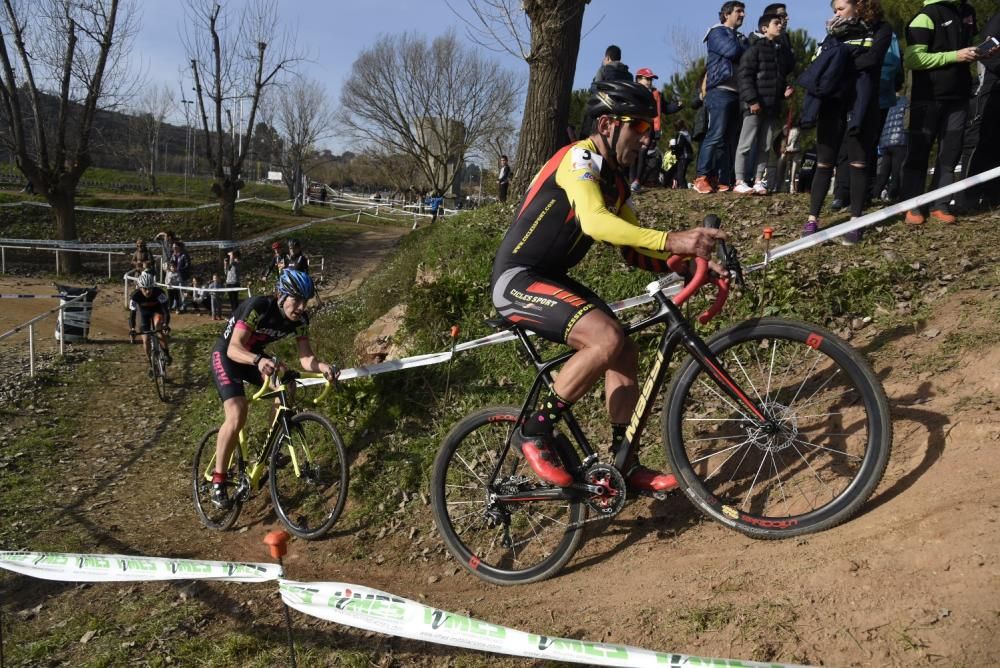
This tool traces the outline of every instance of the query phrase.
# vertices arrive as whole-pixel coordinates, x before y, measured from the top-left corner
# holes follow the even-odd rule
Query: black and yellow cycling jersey
[[[514,267],[532,268],[551,276],[562,275],[581,260],[596,240],[622,247],[630,247],[644,255],[662,258],[667,236],[666,232],[639,227],[637,218],[628,199],[629,191],[622,176],[602,157],[591,140],[587,139],[569,145],[558,152],[546,163],[535,177],[512,225],[508,231],[495,257],[493,269],[493,282],[506,271]]]

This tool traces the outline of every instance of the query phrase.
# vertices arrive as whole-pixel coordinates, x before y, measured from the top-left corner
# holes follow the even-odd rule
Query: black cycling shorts
[[[264,381],[257,367],[252,364],[241,364],[230,359],[225,351],[215,349],[211,354],[211,371],[219,395],[223,402],[231,398],[245,396],[243,381],[248,382],[260,387]]]
[[[555,278],[544,275],[530,268],[514,267],[501,274],[492,288],[493,304],[503,318],[552,341],[566,343],[572,329],[582,316],[594,309],[601,310],[615,320],[615,315],[605,302],[588,288],[566,276]]]
[[[140,310],[138,313],[139,332],[150,331],[164,321],[164,317],[162,313],[158,312],[144,312]]]

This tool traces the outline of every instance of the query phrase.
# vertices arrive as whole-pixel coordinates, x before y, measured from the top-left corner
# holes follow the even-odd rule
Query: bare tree
[[[421,37],[411,34],[380,37],[372,47],[363,51],[354,63],[342,94],[342,123],[361,146],[377,148],[380,153],[408,155],[415,160],[433,190],[444,193],[452,186],[466,154],[471,148],[488,142],[506,122],[516,103],[518,89],[514,75],[470,48],[461,45],[453,32],[449,31],[429,44]]]
[[[462,17],[475,40],[488,48],[500,48],[524,59],[529,64],[529,78],[515,163],[516,170],[513,180],[514,192],[523,191],[531,178],[548,158],[566,142],[570,97],[580,42],[584,10],[590,0],[466,0],[473,15],[468,18]]]
[[[187,22],[184,41],[194,81],[195,100],[204,140],[201,144],[214,176],[212,190],[221,204],[217,235],[225,239],[233,237],[235,204],[239,190],[243,187],[242,172],[261,99],[266,89],[276,84],[279,73],[290,70],[300,59],[292,50],[292,36],[279,32],[280,21],[277,4],[266,0],[250,0],[238,15],[213,0],[186,0]],[[244,107],[247,111],[245,126],[242,122]]]
[[[91,164],[90,144],[97,112],[115,105],[121,95],[126,93],[125,62],[135,30],[135,7],[127,0],[90,0],[84,3],[65,0],[4,0],[0,18],[0,66],[3,70],[0,91],[0,114],[5,131],[2,136],[18,167],[34,188],[51,205],[60,240],[78,239],[75,215],[76,189],[83,174]],[[80,269],[79,255],[69,253],[64,264],[69,272],[76,272]]]
[[[175,101],[172,87],[154,85],[146,90],[145,94],[140,97],[129,118],[129,131],[128,152],[135,164],[146,174],[151,192],[157,192],[156,176],[160,141],[160,130],[167,116],[172,113],[175,107]]]
[[[690,70],[698,60],[706,56],[706,49],[702,39],[695,33],[677,26],[672,26],[668,40],[666,40],[669,47],[668,52],[673,54],[673,59],[681,71]]]
[[[320,83],[312,80],[297,79],[289,85],[282,88],[278,97],[277,108],[277,128],[281,136],[283,149],[281,159],[283,180],[288,188],[290,198],[297,203],[296,208],[304,203],[303,178],[307,164],[315,154],[317,142],[332,134],[334,115]]]

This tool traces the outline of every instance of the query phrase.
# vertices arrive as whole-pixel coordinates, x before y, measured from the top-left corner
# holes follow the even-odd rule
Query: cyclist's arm
[[[254,365],[257,355],[248,346],[252,331],[243,321],[237,321],[227,349],[227,357],[234,362],[241,364]]]
[[[161,292],[158,298],[158,307],[163,319],[163,327],[169,327],[170,319],[170,311],[168,305],[168,299],[165,293]]]
[[[621,215],[616,215],[607,209],[599,186],[600,158],[591,151],[577,146],[570,150],[564,158],[557,171],[556,182],[566,193],[580,223],[582,231],[593,239],[619,246],[630,246],[660,251],[665,247],[667,236],[666,232],[642,228],[637,225],[633,213],[631,222],[625,218],[627,206],[622,207]]]
[[[135,328],[136,320],[137,305],[134,299],[131,299],[129,303],[129,329],[134,332]]]
[[[331,379],[334,374],[332,366],[326,363],[319,361],[312,349],[310,341],[306,332],[301,330],[296,333],[297,339],[297,348],[299,356],[299,361],[302,369],[309,372],[322,373]]]

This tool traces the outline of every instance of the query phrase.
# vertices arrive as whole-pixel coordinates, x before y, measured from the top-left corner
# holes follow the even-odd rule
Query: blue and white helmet
[[[298,299],[307,300],[315,297],[315,290],[313,282],[307,273],[292,269],[284,269],[279,276],[276,287],[276,291],[282,295],[294,297]]]

